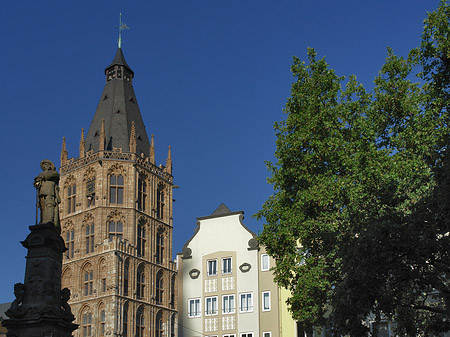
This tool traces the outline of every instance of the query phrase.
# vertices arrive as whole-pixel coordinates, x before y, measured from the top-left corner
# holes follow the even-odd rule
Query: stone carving
[[[244,263],[240,265],[239,268],[241,271],[241,272],[245,273],[249,271],[250,271],[251,267],[252,266],[248,263]]]
[[[63,319],[67,321],[72,322],[75,318],[68,303],[68,302],[70,298],[70,289],[64,287],[61,291],[61,308],[63,309],[62,313]]]
[[[12,303],[10,308],[5,312],[9,317],[14,318],[18,318],[24,315],[25,313],[23,309],[22,305],[25,289],[24,284],[20,283],[16,283],[14,286],[14,294],[16,298]]]
[[[259,245],[259,243],[257,239],[255,238],[251,238],[248,242],[248,246],[252,249],[257,249]]]
[[[59,174],[51,161],[46,159],[41,161],[40,166],[43,171],[34,180],[34,186],[36,187],[39,200],[40,216],[40,223],[52,222],[55,227],[60,227],[58,205],[61,201],[59,193]]]
[[[189,273],[189,274],[192,280],[193,279],[197,279],[199,277],[200,273],[201,272],[197,269],[192,269]]]

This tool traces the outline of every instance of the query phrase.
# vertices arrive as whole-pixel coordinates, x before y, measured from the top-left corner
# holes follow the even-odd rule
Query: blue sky
[[[123,33],[123,49],[127,62],[135,73],[134,88],[148,134],[155,134],[157,163],[165,163],[168,146],[172,146],[174,183],[181,187],[175,191],[174,216],[174,253],[178,252],[193,233],[197,217],[210,215],[222,201],[233,211],[245,211],[244,223],[255,232],[262,230],[262,223],[252,218],[273,191],[266,181],[268,174],[264,161],[273,159],[275,144],[273,123],[284,118],[282,110],[290,93],[292,55],[305,59],[307,47],[314,47],[340,76],[354,74],[369,89],[386,56],[386,47],[391,46],[396,54],[405,56],[410,49],[418,45],[426,12],[436,9],[439,0],[382,0],[372,1],[350,0],[255,0],[89,1],[18,1],[5,1],[0,14],[2,25],[0,61],[2,78],[0,92],[1,125],[0,141],[5,151],[0,169],[3,185],[0,201],[2,218],[0,248],[3,263],[0,281],[0,303],[13,300],[13,283],[23,282],[26,250],[21,245],[35,219],[35,191],[32,180],[40,171],[39,162],[46,157],[59,166],[62,137],[66,137],[69,157],[77,156],[81,128],[88,129],[105,83],[104,68],[113,60],[117,47],[117,26],[120,12],[130,29]]]

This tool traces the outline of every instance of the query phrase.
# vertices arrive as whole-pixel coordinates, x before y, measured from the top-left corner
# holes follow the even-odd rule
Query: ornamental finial
[[[119,26],[116,26],[116,29],[117,27],[119,31],[118,44],[118,48],[121,48],[121,41],[122,43],[121,35],[121,31],[127,29],[129,30],[130,29],[126,24],[122,22],[122,15],[123,14],[119,13]]]

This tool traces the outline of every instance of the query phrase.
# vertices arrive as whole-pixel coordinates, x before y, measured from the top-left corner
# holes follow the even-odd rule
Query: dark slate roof
[[[116,65],[122,65],[126,67],[133,75],[134,73],[127,63],[126,62],[121,48],[118,48],[118,49],[114,58],[112,62],[109,66],[105,68],[105,75],[107,71],[107,70],[113,66]]]
[[[212,216],[223,215],[231,213],[230,209],[223,203],[211,214]]]
[[[147,157],[149,154],[150,144],[131,81],[127,81],[122,78],[115,78],[106,82],[104,89],[85,140],[86,151],[93,150],[95,153],[99,148],[99,141],[102,119],[105,119],[105,131],[106,139],[105,150],[112,150],[113,147],[122,148],[122,152],[129,152],[129,142],[132,122],[135,121],[136,139],[136,151],[139,155],[143,152]],[[112,63],[108,68],[115,65],[122,65],[126,67],[131,71],[124,58],[122,50],[119,48]]]

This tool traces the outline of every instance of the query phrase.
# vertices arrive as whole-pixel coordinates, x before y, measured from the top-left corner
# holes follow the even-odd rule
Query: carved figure
[[[63,288],[61,291],[61,306],[63,310],[63,314],[62,314],[64,319],[69,321],[72,322],[75,318],[68,303],[68,302],[70,298],[70,289],[66,288]]]
[[[24,284],[20,283],[16,283],[14,286],[14,294],[16,298],[12,303],[10,308],[5,312],[8,316],[12,318],[16,318],[20,317],[24,315],[24,311],[22,305],[25,289]]]
[[[41,161],[40,166],[43,171],[34,180],[34,185],[38,191],[40,214],[40,223],[45,223],[49,222],[53,223],[56,227],[60,227],[58,206],[61,202],[59,191],[59,175],[53,163],[49,160],[46,159]]]

